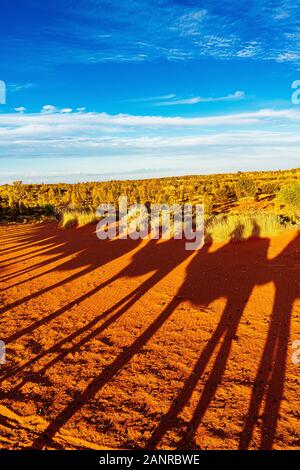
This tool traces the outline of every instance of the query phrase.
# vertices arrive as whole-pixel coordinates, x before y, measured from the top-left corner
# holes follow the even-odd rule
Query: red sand
[[[300,339],[300,234],[294,231],[273,239],[259,239],[206,247],[195,253],[187,252],[182,241],[98,241],[92,226],[62,231],[51,224],[0,226],[1,248],[0,339],[7,343],[7,363],[1,366],[0,444],[1,448],[48,448],[52,449],[115,448],[276,449],[300,448],[299,398],[300,366],[292,363],[292,342]]]

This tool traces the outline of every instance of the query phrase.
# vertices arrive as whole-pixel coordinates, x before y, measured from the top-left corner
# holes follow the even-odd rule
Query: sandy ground
[[[99,241],[94,233],[95,227],[61,230],[52,224],[0,226],[0,284],[0,339],[6,342],[6,364],[0,366],[1,397],[0,414],[0,448],[99,449],[103,448],[228,449],[300,449],[300,416],[299,405],[300,365],[292,364],[293,342],[300,339],[300,234],[294,231],[272,239],[253,239],[245,242],[206,246],[199,252],[185,251],[182,241]]]

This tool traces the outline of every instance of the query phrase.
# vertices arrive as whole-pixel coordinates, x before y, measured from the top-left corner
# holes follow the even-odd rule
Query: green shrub
[[[280,188],[280,184],[277,182],[264,182],[259,185],[261,193],[264,194],[268,195],[272,195],[276,193]]]
[[[235,190],[237,198],[240,199],[246,197],[255,197],[257,190],[256,184],[255,183],[252,179],[246,178],[241,178],[236,182],[235,186]]]
[[[234,189],[231,188],[227,186],[223,187],[222,187],[217,190],[214,195],[214,200],[219,203],[226,203],[236,199],[236,195]]]
[[[278,193],[276,199],[277,204],[285,206],[289,212],[299,215],[300,213],[300,181],[296,181],[288,185],[282,187]]]
[[[204,209],[204,211],[206,215],[209,215],[213,213],[213,200],[211,196],[205,195],[203,199]]]

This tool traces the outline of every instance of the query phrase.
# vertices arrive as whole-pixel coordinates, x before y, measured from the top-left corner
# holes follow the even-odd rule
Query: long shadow
[[[189,401],[204,372],[212,359],[214,352],[218,351],[207,380],[202,391],[201,396],[188,426],[188,431],[182,432],[182,436],[176,447],[184,449],[195,448],[194,436],[223,378],[233,342],[236,338],[237,330],[246,304],[255,285],[265,282],[265,273],[254,270],[251,261],[253,250],[259,250],[262,261],[266,259],[269,243],[268,239],[253,240],[247,244],[238,244],[233,241],[236,234],[240,237],[243,231],[243,226],[237,226],[233,234],[233,240],[215,252],[210,254],[207,269],[199,263],[200,259],[196,256],[189,265],[184,283],[179,292],[180,297],[187,298],[195,304],[203,306],[207,306],[214,300],[222,297],[226,299],[226,304],[218,325],[201,354],[192,371],[167,412],[162,418],[158,426],[154,431],[147,444],[147,448],[156,448],[159,443],[168,430],[178,424],[178,416]],[[252,235],[259,236],[258,227],[254,226]],[[244,263],[243,276],[240,271],[241,265],[241,256]]]
[[[26,249],[26,250],[36,246],[40,246],[43,241],[44,240],[40,240],[35,242],[28,242],[28,244],[24,244],[21,239],[20,241],[20,245],[22,245],[22,250]],[[10,255],[14,253],[19,252],[20,252],[20,246],[16,247],[18,248],[14,248],[10,250],[6,248],[1,250],[0,250],[0,255],[2,258],[3,254],[2,253],[8,254]],[[6,258],[3,260],[4,262],[15,259],[15,257],[16,256],[12,255],[11,258]],[[49,244],[50,241],[53,237],[50,238],[44,241],[47,241]]]
[[[61,230],[51,227],[52,232],[56,230],[56,241],[58,246],[54,249],[49,250],[47,254],[56,255],[56,261],[69,257],[70,259],[51,269],[46,272],[37,275],[27,280],[28,281],[59,272],[67,272],[77,269],[82,268],[80,271],[70,275],[66,278],[52,284],[13,302],[5,306],[0,309],[0,314],[3,314],[10,310],[53,290],[79,278],[80,277],[95,270],[135,249],[140,244],[140,240],[116,240],[100,241],[96,236],[95,232],[88,226],[81,229],[66,231]],[[40,263],[39,268],[49,265],[48,259]],[[38,232],[34,236],[38,238]]]
[[[132,261],[126,268],[112,278],[109,279],[92,290],[45,318],[41,319],[6,339],[6,345],[19,338],[23,335],[32,333],[33,329],[37,328],[56,318],[75,305],[77,305],[98,292],[107,285],[112,283],[117,280],[128,277],[134,277],[149,273],[154,272],[151,276],[136,289],[120,300],[105,312],[98,316],[82,328],[76,331],[64,338],[55,345],[47,350],[42,352],[34,358],[21,366],[13,369],[3,376],[1,381],[20,372],[45,356],[52,353],[59,352],[59,356],[50,362],[49,367],[65,357],[70,351],[64,350],[61,354],[60,349],[63,345],[75,339],[90,329],[124,303],[127,302],[125,307],[112,317],[113,321],[117,319],[131,307],[136,302],[165,277],[168,273],[182,262],[182,261],[191,254],[185,250],[182,242],[178,243],[170,242],[157,245],[157,241],[150,241],[132,257]],[[109,319],[105,324],[90,332],[87,336],[72,347],[72,352],[74,352],[110,325],[113,322]],[[46,367],[41,373],[46,372]]]
[[[3,260],[1,264],[0,264],[2,268],[7,268],[24,261],[28,261],[29,259],[33,259],[39,257],[44,251],[48,250],[56,245],[57,244],[53,243],[32,251],[28,253],[18,255],[8,259]],[[6,264],[3,264],[7,262],[9,262],[10,263]],[[13,260],[13,262],[10,262],[9,261]]]
[[[91,321],[83,327],[67,336],[51,347],[35,356],[35,357],[26,363],[9,371],[10,372],[1,378],[0,382],[7,379],[12,376],[15,376],[47,355],[57,353],[56,357],[52,359],[37,372],[35,372],[35,375],[40,378],[47,370],[58,362],[62,360],[69,354],[77,351],[89,341],[93,339],[101,333],[122,316],[145,292],[140,292],[138,293],[131,293]],[[62,349],[64,345],[72,341],[86,332],[90,332],[86,336],[70,347]],[[16,387],[9,391],[8,395],[13,395],[15,392],[23,387],[27,381],[26,376]],[[124,303],[125,305],[101,325],[93,330],[90,330],[98,323],[123,305]],[[33,377],[31,373],[29,377]]]
[[[122,308],[102,325],[72,347],[72,351],[81,346],[101,332],[114,321],[129,310],[128,309],[148,291],[188,257],[192,254],[185,250],[185,243],[182,241],[176,241],[172,240],[162,243],[158,243],[152,239],[144,248],[135,253],[131,264],[120,273],[120,277],[133,276],[138,276],[154,271],[154,274],[137,289],[132,293],[122,299],[107,312],[103,313],[105,315],[113,310],[125,301],[127,302]],[[87,401],[96,393],[100,390],[105,383],[116,375],[149,340],[159,329],[169,317],[172,313],[174,309],[169,309],[161,313],[132,344],[128,347],[108,366],[103,371],[87,388],[80,396],[68,405],[50,425],[46,432],[33,444],[33,448],[40,448],[44,446],[46,440],[51,440],[62,425]],[[66,354],[62,353],[58,357],[51,361],[43,370],[44,371],[51,365],[63,358]],[[91,328],[88,324],[86,329]],[[74,337],[78,334],[75,332]]]
[[[113,283],[115,280],[127,277],[142,275],[153,271],[157,274],[152,278],[152,283],[146,282],[146,285],[150,288],[191,254],[184,249],[184,244],[178,241],[174,250],[171,242],[167,243],[157,244],[157,240],[150,240],[144,247],[133,254],[131,263],[114,276],[68,304],[57,311],[44,318],[39,319],[31,325],[5,339],[6,343],[13,341],[56,318],[74,305],[83,301],[96,293],[109,284]],[[102,265],[126,253],[125,248],[131,246],[131,251],[139,245],[140,241],[124,240],[115,240],[108,242],[102,242],[101,250],[102,256]],[[1,311],[3,312],[24,302],[65,284],[91,271],[90,264],[88,267],[75,274],[68,277],[67,280],[63,280],[49,287],[39,290],[36,294],[32,294],[26,298],[4,307]],[[94,260],[95,266],[91,266],[95,270],[97,266]],[[76,263],[80,261],[76,257]],[[96,259],[94,254],[93,259]]]
[[[3,253],[7,254],[11,254],[20,251],[20,246],[24,249],[30,248],[33,246],[38,245],[45,244],[45,242],[49,242],[50,240],[55,239],[55,235],[53,235],[53,231],[52,230],[52,234],[45,238],[42,238],[41,233],[41,227],[38,228],[40,229],[35,230],[34,233],[29,236],[27,232],[24,237],[22,235],[18,237],[13,241],[11,243],[13,244],[13,248],[10,249],[6,247],[7,248],[2,248],[0,251],[0,256]],[[1,240],[3,241],[1,242],[5,244],[5,240]],[[16,248],[16,244],[17,242],[18,246]]]
[[[63,411],[53,420],[45,431],[35,441],[30,447],[34,449],[41,449],[50,441],[51,441],[60,428],[65,425],[68,420],[87,402],[91,399],[102,389],[104,385],[118,374],[123,368],[146,344],[151,338],[161,327],[174,311],[170,308],[165,310],[145,331],[142,335],[137,338],[131,346],[130,346],[108,366],[104,368],[103,372],[99,376],[92,380],[84,392],[80,393],[75,400],[65,407]]]
[[[64,424],[110,380],[114,378],[164,324],[184,298],[198,305],[205,306],[219,298],[226,298],[226,305],[218,325],[209,342],[202,352],[190,376],[153,433],[146,447],[155,448],[169,429],[177,423],[179,413],[184,409],[216,351],[216,357],[189,425],[189,431],[181,433],[181,439],[177,447],[182,448],[195,448],[194,440],[195,434],[224,376],[231,349],[244,309],[255,286],[274,281],[276,289],[275,303],[268,336],[255,383],[249,411],[241,437],[240,448],[244,449],[249,447],[261,404],[264,398],[266,402],[263,421],[261,449],[272,449],[283,391],[289,332],[290,316],[294,300],[300,297],[298,282],[294,279],[283,282],[283,274],[276,271],[276,264],[284,263],[284,257],[293,254],[299,247],[300,234],[275,260],[267,261],[268,239],[258,239],[241,245],[231,242],[213,252],[209,252],[209,244],[191,258],[184,283],[173,300],[133,343],[128,347],[89,384],[86,389],[67,405],[49,425],[46,431],[39,436],[32,447],[39,449],[44,447],[55,435]],[[55,318],[76,304],[97,293],[108,284],[120,279],[155,272],[143,284],[80,329],[72,333],[13,372],[19,372],[48,354],[57,353],[56,357],[52,359],[37,372],[39,376],[71,352],[76,351],[122,316],[128,309],[177,266],[192,255],[184,250],[183,245],[173,240],[164,243],[151,241],[133,255],[130,265],[113,277],[44,319],[38,321],[9,338],[10,341],[31,332],[36,328]],[[85,248],[78,253],[78,243],[74,259],[61,264],[62,269],[67,271],[72,266],[84,266],[81,272],[55,284],[51,288],[56,287],[96,268],[100,259],[104,263],[130,251],[129,247],[120,248],[124,242],[117,240],[119,247],[113,242],[100,242],[106,254],[101,258],[89,260],[89,255],[95,258],[95,250]],[[84,333],[88,334],[66,350],[60,350],[64,344],[73,341]],[[259,228],[254,226],[253,235],[259,237]],[[238,226],[235,231],[240,234],[244,227]],[[104,320],[109,316],[105,322],[93,329],[99,321]],[[16,388],[22,387],[27,380],[23,380]],[[137,242],[130,244],[137,248]]]
[[[5,339],[5,343],[8,344],[18,339],[27,334],[31,333],[38,328],[44,325],[57,318],[75,306],[94,295],[101,290],[118,278],[118,275],[113,278],[109,279],[98,286],[79,297],[68,303],[68,304],[47,316],[38,320],[30,325],[18,331]]]
[[[177,296],[173,301],[146,330],[126,351],[116,358],[114,362],[104,370],[102,374],[92,382],[84,392],[62,412],[50,425],[46,433],[41,436],[34,445],[35,448],[43,447],[45,439],[52,438],[58,430],[82,405],[87,400],[100,390],[102,386],[124,367],[132,358],[148,341],[158,330],[162,325],[170,316],[180,301],[181,296]],[[170,242],[158,245],[152,241],[147,245],[149,253],[144,249],[136,253],[132,265],[125,269],[122,275],[124,276],[132,274],[138,275],[158,269],[159,274],[153,278],[152,282],[148,283],[147,289],[149,289],[189,255],[186,251],[178,258],[178,250],[173,250],[177,257],[170,256],[170,252],[166,250],[166,246],[170,246]],[[207,254],[208,246],[195,258],[200,259],[200,269],[196,270],[202,274],[204,264],[210,266],[211,261],[210,257],[217,255]],[[120,314],[128,309],[129,305],[127,304],[120,311],[107,321],[110,323],[115,317],[119,318]],[[91,332],[88,336],[88,340],[95,336],[95,332]],[[157,251],[155,258],[153,255],[153,245]],[[103,329],[103,325],[97,329],[97,334]],[[133,296],[131,303],[136,301],[136,296]],[[141,295],[144,295],[146,289],[142,289]],[[61,358],[65,356],[62,352]],[[74,345],[72,349],[78,346]]]
[[[68,343],[92,328],[94,326],[126,302],[126,307],[122,313],[123,313],[140,298],[161,279],[160,274],[155,273],[150,279],[146,281],[137,289],[131,292],[116,303],[110,308],[95,318],[86,325],[67,336],[51,347],[47,350],[42,352],[26,363],[10,370],[9,373],[4,375],[1,379],[1,381],[17,374],[42,358],[52,353],[59,352],[61,347],[66,343]],[[69,303],[69,304],[51,314],[45,318],[41,319],[29,326],[6,338],[5,343],[7,344],[18,339],[24,335],[32,333],[36,329],[58,317],[76,305],[76,306],[97,293],[104,288],[120,278],[120,274],[118,274],[103,283],[82,296]],[[100,329],[93,330],[84,340],[80,340],[80,343],[77,343],[71,348],[73,352],[83,345],[88,341],[105,329],[101,325]],[[65,349],[63,354],[59,354],[56,361],[51,361],[51,366],[71,351],[66,349]],[[120,317],[119,313],[112,318],[116,319]],[[109,322],[105,325],[108,327],[112,322]]]
[[[0,281],[4,282],[15,278],[31,272],[44,267],[47,267],[53,263],[61,259],[61,253],[55,256],[43,261],[38,262],[35,264],[31,264],[30,267],[23,268],[10,274],[5,275],[0,278]],[[42,275],[49,274],[49,269],[47,272],[33,276],[27,279],[18,282],[6,288],[0,290],[3,291],[18,286],[31,281],[42,276]],[[34,257],[29,258],[18,261],[23,263],[23,262]],[[49,250],[45,255],[50,256]],[[41,257],[41,254],[37,255]]]
[[[239,447],[243,450],[248,449],[251,443],[254,430],[259,418],[261,417],[262,423],[261,439],[260,448],[264,450],[272,450],[275,438],[277,423],[280,411],[280,407],[283,395],[286,371],[286,364],[290,334],[290,327],[291,317],[294,301],[300,298],[300,292],[299,277],[296,277],[292,268],[291,272],[283,272],[278,270],[277,265],[283,264],[288,268],[286,257],[292,257],[299,251],[300,245],[300,232],[297,237],[289,244],[287,248],[274,259],[269,262],[269,267],[276,290],[273,310],[268,335],[255,380],[250,404],[244,428],[241,434]],[[264,407],[262,417],[260,414],[260,410],[264,403]]]

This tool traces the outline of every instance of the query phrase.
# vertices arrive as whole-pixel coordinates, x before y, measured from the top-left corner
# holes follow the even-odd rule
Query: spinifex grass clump
[[[61,224],[62,228],[68,228],[74,226],[81,226],[89,224],[97,223],[99,219],[93,210],[67,210],[62,213]]]
[[[207,223],[206,230],[207,236],[209,236],[216,242],[221,242],[231,240],[241,240],[253,237],[271,237],[279,234],[288,228],[292,228],[292,224],[288,222],[284,222],[279,215],[269,213],[252,214],[250,215],[237,214],[219,215],[212,219]]]

